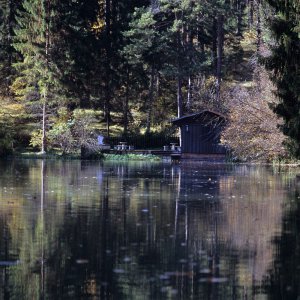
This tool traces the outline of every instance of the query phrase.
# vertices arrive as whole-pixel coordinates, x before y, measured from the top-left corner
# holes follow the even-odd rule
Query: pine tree
[[[299,1],[293,0],[266,0],[274,10],[274,16],[270,18],[270,28],[276,43],[271,49],[271,56],[265,59],[266,68],[271,71],[271,77],[277,88],[277,95],[279,99],[279,104],[274,105],[274,110],[279,116],[283,118],[283,122],[282,129],[284,134],[289,137],[288,147],[292,155],[300,158],[300,71],[300,35],[299,31],[300,25],[300,6]]]
[[[155,29],[156,22],[152,11],[147,8],[140,8],[135,11],[133,20],[130,25],[130,29],[123,34],[128,39],[129,43],[126,44],[122,52],[124,56],[127,60],[129,65],[140,65],[136,69],[142,72],[140,74],[148,77],[149,86],[148,93],[148,100],[146,103],[147,122],[146,120],[146,132],[150,133],[152,115],[154,98],[154,81],[155,73],[157,72],[160,59],[158,54],[161,50],[160,36]]]
[[[147,131],[149,131],[149,126],[155,98],[154,91],[154,81],[160,77],[172,83],[172,88],[177,91],[177,105],[172,106],[177,108],[177,115],[182,117],[185,107],[183,92],[185,85],[188,84],[190,78],[198,71],[202,61],[200,54],[196,48],[194,41],[197,29],[195,22],[199,15],[200,5],[194,1],[188,0],[183,1],[157,1],[150,6],[136,11],[130,28],[125,34],[129,42],[125,45],[124,50],[131,64],[140,65],[144,67],[148,76],[149,88],[147,107]]]
[[[99,51],[96,32],[94,27],[97,27],[97,17],[99,5],[97,0],[91,0],[87,1],[83,0],[73,1],[69,0],[67,1],[56,1],[52,11],[52,35],[51,58],[56,67],[56,78],[59,78],[59,84],[63,93],[65,101],[64,105],[70,108],[81,107],[89,107],[91,103],[92,86],[91,82],[96,68],[95,57]]]
[[[81,100],[89,97],[89,90],[88,81],[92,65],[91,48],[96,51],[94,43],[96,39],[92,29],[92,25],[96,18],[98,5],[97,1],[68,1],[32,0],[24,0],[22,9],[20,9],[17,17],[18,27],[15,31],[16,36],[13,47],[22,55],[22,60],[15,65],[18,75],[12,86],[15,95],[25,103],[32,117],[41,120],[40,141],[41,152],[46,152],[46,134],[50,125],[47,117],[56,112],[59,106],[75,107]]]
[[[124,111],[124,120],[128,120],[128,105],[127,105],[129,94],[128,95],[129,88],[124,94],[124,84],[128,87],[130,68],[121,51],[126,41],[122,33],[128,29],[135,7],[140,7],[150,2],[146,0],[140,1],[109,1],[101,0],[99,3],[99,8],[95,30],[97,38],[97,45],[94,50],[94,69],[92,79],[92,97],[94,100],[94,107],[102,109],[104,113],[103,118],[106,124],[107,132],[108,137],[110,134],[110,125],[113,121],[111,111],[121,110]]]
[[[50,17],[51,13],[50,0],[46,1],[40,0],[24,0],[22,4],[22,9],[20,9],[17,18],[18,27],[15,31],[15,38],[14,47],[22,56],[22,61],[15,64],[18,75],[13,84],[13,90],[17,97],[25,101],[29,108],[34,111],[41,120],[41,151],[43,154],[46,150],[46,119],[47,109],[50,103],[52,81],[50,69],[51,62],[49,52],[51,46]]]
[[[18,6],[20,6],[19,1],[7,0],[1,0],[0,3],[0,97],[11,97],[10,88],[13,76],[13,70],[12,65],[15,61],[17,57],[17,53],[12,46],[12,42],[14,34],[13,30],[16,26],[15,15]]]

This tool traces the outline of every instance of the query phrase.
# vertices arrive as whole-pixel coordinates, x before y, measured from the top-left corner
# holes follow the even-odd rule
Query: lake
[[[300,186],[296,180],[297,169],[241,165],[204,164],[193,162],[172,163],[71,161],[29,160],[0,161],[0,299],[235,299],[299,299],[300,291]]]

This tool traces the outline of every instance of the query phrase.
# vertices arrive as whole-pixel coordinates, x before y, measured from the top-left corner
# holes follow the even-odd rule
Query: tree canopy
[[[54,147],[51,133],[61,123],[60,112],[64,110],[71,120],[74,110],[92,110],[94,118],[90,125],[93,130],[101,131],[108,139],[117,135],[148,134],[155,132],[170,134],[176,130],[170,126],[169,119],[203,109],[213,109],[230,115],[234,106],[227,96],[238,86],[243,86],[251,96],[259,83],[255,78],[255,71],[250,62],[263,56],[265,66],[270,72],[279,100],[266,99],[267,103],[273,101],[274,112],[284,119],[280,124],[284,134],[291,138],[286,142],[292,154],[300,156],[299,135],[299,5],[297,1],[247,0],[200,1],[190,0],[170,1],[162,0],[126,1],[102,0],[80,1],[18,0],[0,0],[0,101],[18,108],[18,122],[13,116],[10,124],[22,124],[22,130],[15,130],[15,125],[8,127],[13,129],[8,136],[23,146],[31,144],[43,151]],[[263,98],[262,94],[256,94],[255,98]],[[14,146],[16,142],[3,144]],[[17,138],[16,133],[21,134],[22,138]]]
[[[271,32],[275,40],[275,44],[271,47],[271,55],[265,59],[266,68],[272,72],[271,77],[277,88],[276,94],[279,99],[279,103],[274,106],[274,110],[278,115],[282,117],[284,121],[281,127],[284,134],[290,138],[287,142],[288,148],[293,155],[299,158],[300,156],[300,75],[299,71],[300,65],[300,6],[299,1],[271,1],[266,1],[271,5],[273,13],[269,20]]]

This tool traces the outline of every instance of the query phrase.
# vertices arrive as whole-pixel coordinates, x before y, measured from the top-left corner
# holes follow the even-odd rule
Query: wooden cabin
[[[220,144],[220,137],[222,129],[226,122],[226,118],[224,115],[208,110],[203,110],[203,111],[189,115],[178,118],[172,121],[173,124],[179,126],[181,133],[181,149],[182,157],[192,157],[201,155],[206,156],[224,157],[226,153],[225,147]]]

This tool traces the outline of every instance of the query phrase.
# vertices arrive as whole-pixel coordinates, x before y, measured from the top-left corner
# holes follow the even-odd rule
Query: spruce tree
[[[66,1],[57,1],[52,10],[52,33],[51,60],[55,65],[57,72],[56,76],[59,80],[59,85],[65,101],[64,105],[70,108],[74,108],[78,106],[83,108],[91,105],[92,83],[92,78],[95,77],[95,71],[97,68],[95,55],[97,57],[99,50],[99,44],[95,30],[97,27],[97,20],[99,5],[97,0],[91,0],[87,1],[83,0],[74,1],[68,0]]]
[[[122,54],[121,51],[126,44],[127,39],[123,36],[122,32],[128,29],[135,8],[148,4],[148,0],[120,1],[109,1],[101,0],[99,3],[99,9],[94,28],[97,38],[97,43],[92,53],[94,61],[93,64],[94,67],[90,82],[92,83],[92,92],[91,96],[95,108],[101,108],[104,113],[104,121],[106,122],[107,138],[110,133],[110,125],[113,121],[110,111],[116,111],[120,110],[124,111],[124,120],[126,124],[128,117],[128,113],[129,89],[124,93],[124,87],[132,78],[129,64]]]
[[[15,31],[15,38],[14,47],[22,56],[22,60],[15,65],[18,75],[13,84],[13,90],[17,97],[23,100],[27,105],[36,115],[38,119],[41,119],[41,130],[40,128],[41,139],[40,146],[43,153],[46,151],[46,132],[47,122],[46,117],[49,104],[51,97],[51,89],[53,84],[50,70],[51,62],[49,52],[51,45],[51,36],[50,19],[51,11],[50,0],[46,1],[40,0],[24,0],[22,4],[22,9],[19,10],[17,18],[18,27]]]
[[[265,60],[266,68],[271,71],[271,77],[277,88],[276,93],[280,102],[274,105],[274,110],[283,120],[282,131],[289,139],[287,145],[292,155],[299,158],[300,156],[300,67],[300,35],[299,31],[300,25],[300,6],[299,1],[293,0],[266,0],[274,10],[274,15],[270,19],[270,28],[276,43],[271,49],[271,55]]]
[[[145,104],[145,108],[147,116],[146,125],[146,133],[150,132],[152,116],[154,96],[154,77],[158,70],[159,58],[159,53],[162,45],[159,34],[155,29],[156,22],[152,11],[147,8],[140,8],[135,11],[132,22],[130,24],[130,29],[123,34],[128,40],[128,42],[125,46],[122,52],[124,56],[127,60],[129,65],[134,66],[136,70],[139,70],[141,76],[148,78],[148,93],[147,100]]]
[[[182,117],[184,107],[183,92],[184,86],[193,75],[198,71],[202,61],[193,41],[195,38],[197,28],[195,24],[200,8],[199,4],[189,0],[175,2],[171,1],[158,1],[147,7],[136,10],[129,28],[124,34],[127,39],[127,43],[124,48],[123,53],[128,60],[130,65],[140,65],[148,78],[148,101],[146,106],[147,118],[147,131],[150,131],[150,122],[154,104],[154,82],[161,78],[173,83],[172,86],[177,92],[177,105],[172,106],[177,109],[177,115]]]
[[[25,103],[32,118],[40,121],[40,143],[35,141],[35,145],[40,144],[42,153],[46,151],[46,133],[50,125],[47,119],[51,115],[57,113],[58,107],[65,106],[74,108],[84,99],[89,97],[89,89],[88,82],[92,65],[92,55],[95,50],[95,36],[92,30],[93,23],[96,19],[98,4],[96,0],[87,2],[83,0],[77,1],[24,0],[22,6],[18,13],[17,19],[18,27],[15,31],[14,47],[22,56],[22,60],[15,64],[18,76],[14,81],[12,88],[16,96]]]
[[[20,1],[6,0],[0,0],[0,97],[11,98],[10,87],[12,80],[14,72],[13,71],[12,64],[17,60],[17,54],[12,45],[14,34],[14,29],[16,25],[15,16],[17,8],[20,6]]]

